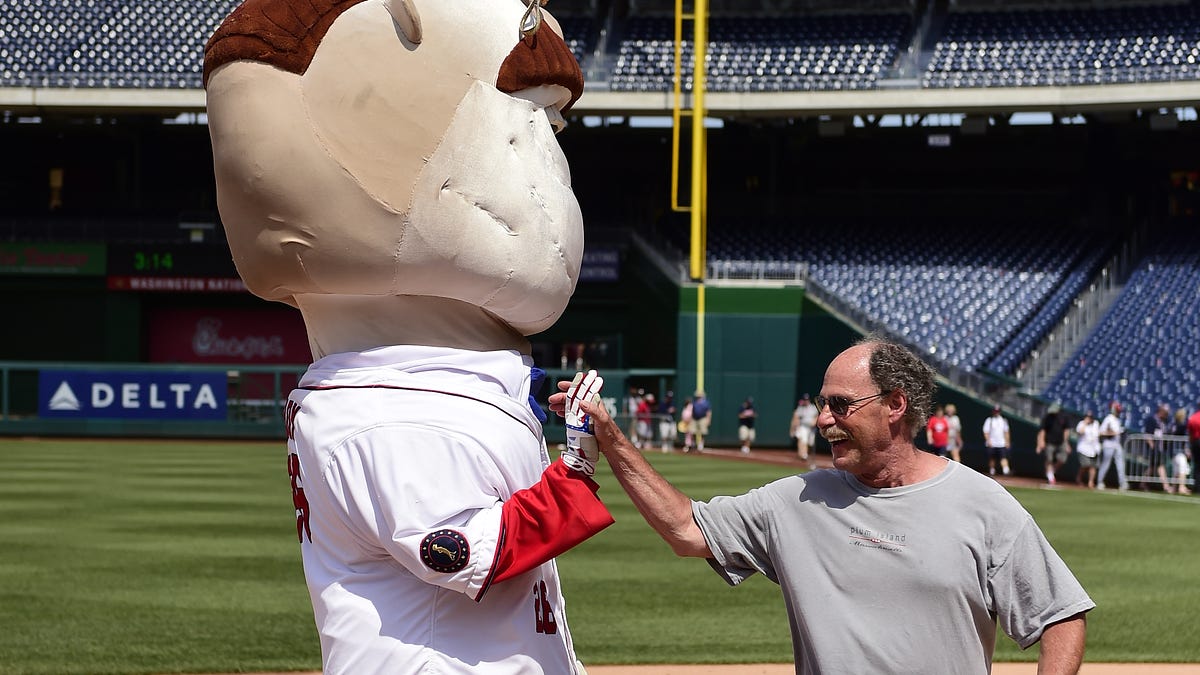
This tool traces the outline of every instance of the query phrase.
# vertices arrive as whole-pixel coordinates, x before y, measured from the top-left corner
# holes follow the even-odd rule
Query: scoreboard
[[[109,243],[107,258],[108,290],[123,291],[222,292],[245,292],[245,287],[238,275],[226,245]]]

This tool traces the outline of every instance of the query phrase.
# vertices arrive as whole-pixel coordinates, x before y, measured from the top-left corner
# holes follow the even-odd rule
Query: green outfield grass
[[[302,574],[281,444],[86,440],[0,440],[0,673],[77,674],[314,670],[319,668],[319,650]],[[641,520],[613,480],[601,472],[602,494],[618,523],[560,559],[575,644],[584,663],[765,662],[791,660],[788,632],[778,588],[760,577],[730,589],[702,561],[677,559]],[[1200,604],[1200,587],[1193,581],[1200,550],[1200,500],[1145,498],[1139,495],[1026,489],[1013,491],[1032,513],[1100,606],[1089,620],[1088,660],[1200,662],[1200,644],[1190,638],[1192,609]],[[652,454],[650,459],[686,492],[700,498],[741,491],[785,474],[785,468],[690,456]],[[1034,660],[1037,650],[1023,653],[1002,637],[996,660]]]

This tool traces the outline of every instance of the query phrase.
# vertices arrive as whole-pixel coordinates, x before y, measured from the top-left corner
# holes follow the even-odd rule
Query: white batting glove
[[[560,457],[570,468],[590,476],[594,475],[596,463],[599,457],[598,445],[593,434],[592,419],[579,408],[579,402],[583,400],[599,403],[601,390],[604,381],[594,369],[585,374],[581,372],[576,374],[567,392],[565,415],[566,433],[566,449]]]

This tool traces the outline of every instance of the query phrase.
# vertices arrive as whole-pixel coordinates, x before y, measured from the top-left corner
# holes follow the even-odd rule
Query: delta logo
[[[44,370],[39,373],[39,415],[51,418],[185,420],[225,420],[227,416],[226,377],[224,373],[199,371],[189,372],[94,371]]]

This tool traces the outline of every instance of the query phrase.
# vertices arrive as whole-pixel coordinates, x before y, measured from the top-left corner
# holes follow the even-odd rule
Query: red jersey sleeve
[[[490,576],[475,599],[480,600],[490,585],[519,575],[542,564],[591,537],[615,522],[597,495],[599,486],[592,478],[570,469],[560,460],[553,463],[543,474],[540,481],[528,488],[516,492],[502,507],[501,529]]]

